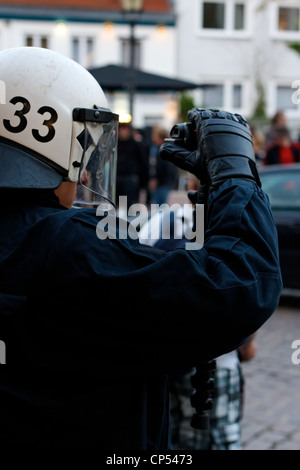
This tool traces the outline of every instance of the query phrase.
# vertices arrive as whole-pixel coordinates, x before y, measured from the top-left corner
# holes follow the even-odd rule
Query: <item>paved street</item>
[[[300,365],[293,365],[291,358],[292,354],[295,350],[291,348],[292,342],[300,337],[300,300],[286,300],[281,301],[280,306],[271,318],[260,330],[257,337],[258,350],[255,358],[250,363],[244,363],[243,367],[246,383],[245,409],[243,423],[243,447],[247,450],[300,450]]]

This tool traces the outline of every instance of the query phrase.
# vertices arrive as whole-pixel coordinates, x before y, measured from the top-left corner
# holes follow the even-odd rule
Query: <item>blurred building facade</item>
[[[292,129],[300,130],[300,106],[297,102],[299,84],[295,83],[300,78],[300,0],[175,0],[178,35],[178,72],[182,78],[192,79],[201,85],[194,98],[198,105],[219,107],[243,114],[248,118],[254,116],[271,118],[279,108],[285,112]]]
[[[72,58],[87,68],[91,68],[111,64],[130,65],[130,30],[128,19],[122,10],[122,0],[0,0],[0,50],[11,47],[26,46],[38,46],[49,48]],[[134,32],[134,66],[142,70],[176,79],[176,41],[175,16],[169,0],[144,0],[142,12],[136,16]],[[177,117],[178,92],[149,93],[136,94],[135,99],[134,125],[138,127],[150,126],[157,123],[171,126]],[[128,97],[125,92],[105,93],[113,110],[121,114],[128,112]]]
[[[136,18],[135,35],[135,66],[145,71],[173,78],[178,78],[199,83],[199,88],[191,93],[197,106],[219,107],[243,114],[249,119],[253,116],[269,118],[280,108],[285,112],[292,129],[299,131],[300,113],[300,30],[300,0],[144,0],[143,12]],[[8,0],[0,0],[0,49],[18,46],[38,46],[47,47],[67,55],[88,68],[116,64],[129,65],[129,24],[122,11],[121,0]],[[137,93],[135,97],[134,126],[144,127],[156,124],[169,127],[178,119],[178,92]],[[119,114],[128,111],[128,98],[124,92],[108,94],[111,108]]]

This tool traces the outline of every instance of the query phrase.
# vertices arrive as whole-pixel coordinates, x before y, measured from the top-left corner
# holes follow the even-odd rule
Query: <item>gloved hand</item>
[[[172,162],[180,168],[184,170],[188,171],[198,177],[202,185],[208,186],[212,188],[228,178],[239,178],[250,179],[260,185],[260,182],[256,166],[251,133],[248,125],[245,119],[240,115],[218,110],[206,110],[198,108],[194,108],[188,112],[188,117],[196,133],[197,147],[194,152],[169,141],[165,143],[161,146],[160,153],[161,158]]]

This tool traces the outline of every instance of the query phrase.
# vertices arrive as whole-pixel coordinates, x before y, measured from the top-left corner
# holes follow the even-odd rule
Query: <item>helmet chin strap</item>
[[[115,202],[114,202],[110,199],[102,195],[96,195],[101,198],[100,200],[92,199],[88,201],[80,200],[75,200],[73,206],[78,207],[76,206],[80,207],[87,206],[87,207],[94,206],[99,206],[102,204],[102,200],[104,201],[116,209],[117,209],[117,206]],[[92,193],[95,194],[94,192],[89,189],[85,187],[84,188],[88,190]]]

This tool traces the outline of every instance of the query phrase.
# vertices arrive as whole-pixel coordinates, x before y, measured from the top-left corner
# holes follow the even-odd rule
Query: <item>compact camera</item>
[[[193,151],[197,149],[197,145],[196,130],[192,123],[182,123],[174,125],[170,132],[171,139],[165,139],[165,142],[170,142],[183,147],[189,150]]]

